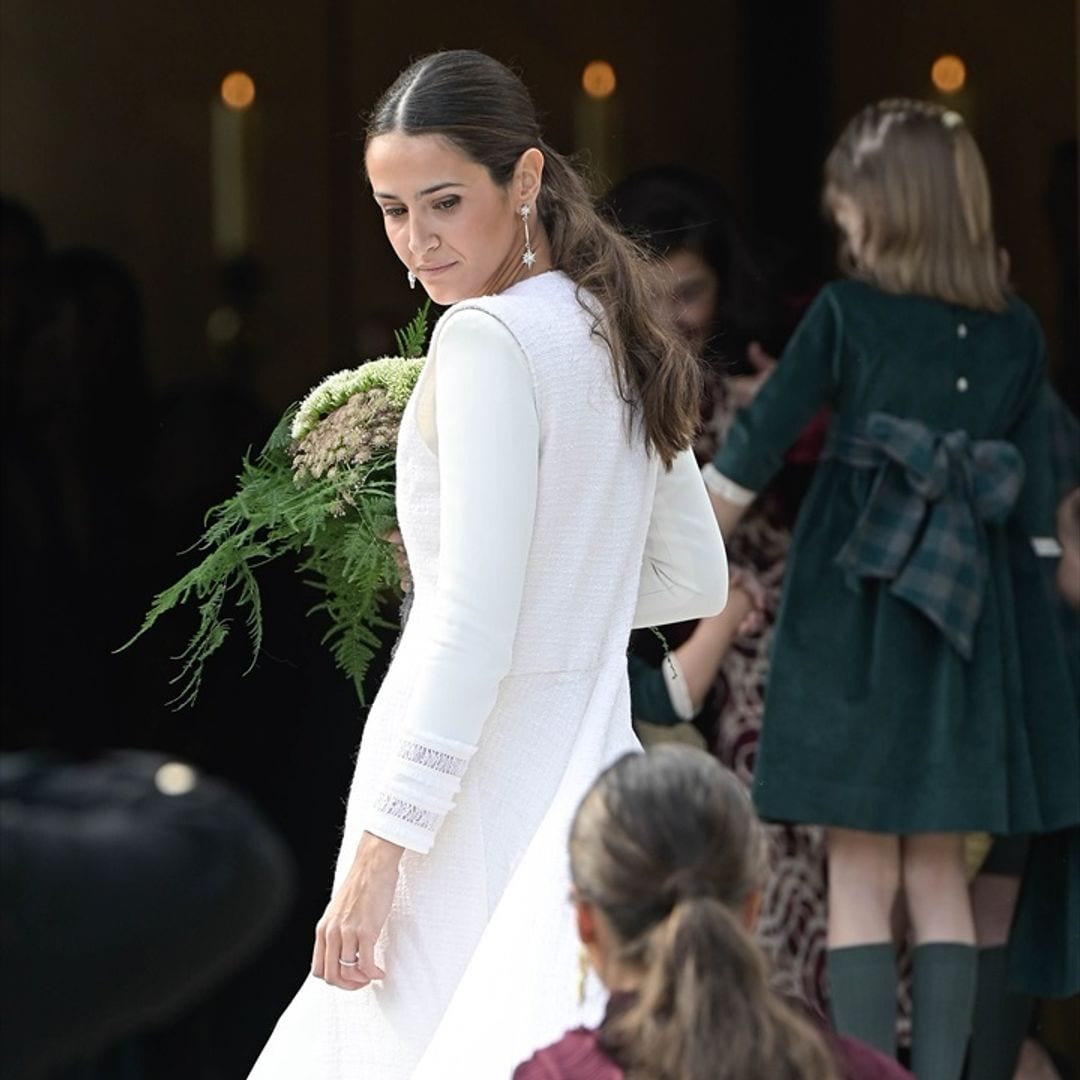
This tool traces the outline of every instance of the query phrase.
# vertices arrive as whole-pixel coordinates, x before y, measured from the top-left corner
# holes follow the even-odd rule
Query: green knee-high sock
[[[1009,991],[1006,984],[1006,947],[978,949],[977,982],[971,1043],[966,1074],[969,1080],[1011,1080],[1022,1043],[1027,1032],[1034,1000],[1029,996]]]
[[[972,1025],[975,998],[977,961],[975,946],[953,942],[940,942],[917,946],[913,951],[913,980],[912,1045],[911,1068],[918,1080],[956,1080],[960,1077]]]
[[[855,1038],[890,1056],[895,1056],[895,1038],[897,1003],[897,972],[895,951],[891,942],[830,949],[827,953],[830,1006],[834,1026],[838,1032]]]

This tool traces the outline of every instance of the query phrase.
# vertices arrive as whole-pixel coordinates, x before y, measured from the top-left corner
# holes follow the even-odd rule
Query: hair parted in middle
[[[450,50],[423,57],[404,71],[376,104],[367,126],[366,141],[391,132],[439,135],[487,170],[497,186],[508,186],[521,155],[534,146],[544,155],[544,170],[536,207],[549,243],[553,267],[565,273],[578,286],[580,302],[592,313],[583,292],[598,300],[602,311],[592,329],[610,348],[616,384],[631,413],[640,423],[648,444],[667,466],[692,442],[699,419],[702,374],[699,361],[660,315],[665,287],[658,270],[637,246],[601,217],[584,183],[568,160],[543,140],[533,103],[521,79],[496,59],[475,50]]]
[[[643,975],[634,1003],[604,1023],[603,1043],[632,1080],[837,1080],[832,1058],[815,1028],[769,990],[766,960],[742,923],[744,906],[759,888],[764,874],[764,836],[748,796],[738,779],[706,752],[684,746],[662,746],[643,754],[626,754],[600,776],[581,802],[570,832],[571,877],[578,898],[602,911],[620,942],[619,962]]]
[[[865,218],[864,258],[854,259],[850,251],[842,249],[841,260],[848,272],[892,293],[924,295],[971,308],[1001,311],[1006,307],[1006,285],[1002,258],[995,241],[989,181],[981,154],[960,114],[934,103],[898,98],[867,106],[850,121],[825,161],[823,198],[828,211],[837,195],[848,196]]]

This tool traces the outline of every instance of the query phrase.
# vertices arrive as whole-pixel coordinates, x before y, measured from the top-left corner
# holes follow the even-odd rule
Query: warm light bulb
[[[250,75],[241,71],[236,71],[227,75],[223,80],[221,86],[221,99],[227,107],[237,110],[247,109],[255,100],[255,84]]]
[[[958,56],[947,54],[939,57],[932,66],[931,77],[934,86],[943,93],[950,94],[958,92],[964,86],[966,79],[966,66]]]
[[[590,62],[585,66],[582,76],[582,85],[586,93],[594,99],[605,99],[612,95],[616,87],[616,77],[613,67],[609,62],[602,60],[595,60]]]
[[[184,763],[172,761],[162,765],[155,773],[155,785],[162,794],[173,796],[187,794],[195,788],[198,779],[195,770]]]

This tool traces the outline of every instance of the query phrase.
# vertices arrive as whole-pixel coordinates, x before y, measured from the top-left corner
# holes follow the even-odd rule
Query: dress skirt
[[[582,796],[601,769],[626,752],[641,749],[631,731],[625,655],[617,651],[596,668],[511,676],[504,681],[481,746],[467,771],[454,813],[448,817],[430,854],[404,853],[394,906],[375,953],[388,978],[360,991],[342,991],[310,976],[281,1018],[251,1075],[251,1080],[381,1080],[457,1076],[505,1078],[520,1061],[573,1026],[596,1022],[604,1004],[600,986],[592,985],[585,1005],[577,1006],[577,936],[570,904],[566,848],[570,823]],[[410,690],[413,649],[422,640],[425,609],[418,600],[388,674],[370,712],[352,786],[335,888],[347,870],[360,835],[362,814],[378,773],[397,742],[395,724]]]
[[[1049,599],[1030,541],[1013,522],[986,526],[990,569],[971,660],[965,660],[921,612],[889,592],[888,583],[864,579],[855,592],[832,561],[849,536],[866,497],[867,477],[832,459],[822,463],[800,515],[792,545],[778,621],[754,786],[754,800],[765,818],[892,833],[984,831],[999,835],[1049,832],[1080,822],[1080,722]]]

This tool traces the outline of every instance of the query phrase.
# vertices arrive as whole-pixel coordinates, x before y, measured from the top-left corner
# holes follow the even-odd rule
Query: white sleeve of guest
[[[757,493],[751,490],[736,484],[718,470],[713,463],[709,462],[701,470],[703,479],[708,489],[720,497],[740,507],[749,506],[757,498]]]
[[[727,563],[723,541],[706,488],[692,451],[687,449],[676,458],[670,470],[659,469],[653,508],[646,544],[634,624],[636,628],[669,624],[718,614],[726,604],[728,584]]]
[[[434,364],[435,418],[440,486],[440,543],[434,608],[402,727],[403,736],[373,795],[364,827],[369,832],[416,851],[427,852],[460,787],[462,777],[494,705],[500,683],[509,671],[532,536],[537,491],[539,427],[531,374],[523,351],[503,324],[483,311],[468,309],[451,314],[439,332]]]

